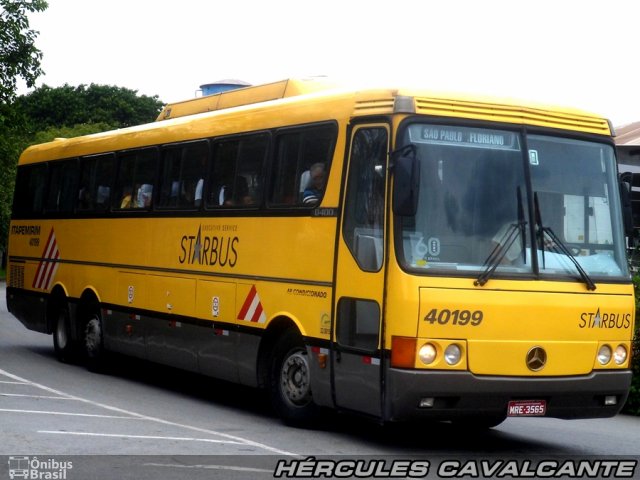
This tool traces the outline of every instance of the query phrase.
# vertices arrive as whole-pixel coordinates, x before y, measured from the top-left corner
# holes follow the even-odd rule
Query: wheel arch
[[[82,293],[78,302],[75,325],[78,335],[82,336],[84,331],[85,325],[88,320],[89,314],[95,312],[99,314],[101,305],[100,298],[96,290],[91,287],[86,287]]]
[[[58,283],[53,286],[48,296],[46,308],[46,333],[49,334],[53,333],[54,326],[57,321],[57,309],[61,304],[66,303],[68,304],[68,292],[64,285]]]
[[[285,331],[290,330],[296,331],[301,338],[304,338],[298,325],[291,317],[284,315],[279,315],[273,319],[265,330],[259,345],[257,360],[257,385],[261,388],[267,387],[269,383],[269,375],[271,354],[276,343]]]

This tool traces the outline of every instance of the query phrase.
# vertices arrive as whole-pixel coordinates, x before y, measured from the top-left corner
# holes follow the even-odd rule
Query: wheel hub
[[[300,352],[296,352],[287,358],[283,364],[281,372],[281,385],[285,398],[295,405],[302,405],[307,403],[311,399],[309,367],[306,356]]]

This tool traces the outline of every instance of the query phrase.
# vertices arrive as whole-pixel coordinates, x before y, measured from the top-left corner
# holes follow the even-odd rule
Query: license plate
[[[526,416],[542,416],[546,415],[546,400],[517,400],[515,401],[510,401],[508,405],[508,410],[507,415],[511,417]]]

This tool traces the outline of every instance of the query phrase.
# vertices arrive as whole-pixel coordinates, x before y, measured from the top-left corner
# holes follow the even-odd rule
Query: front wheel
[[[272,403],[276,411],[285,422],[294,425],[308,425],[318,418],[318,407],[313,401],[311,387],[311,372],[308,356],[303,342],[299,334],[292,330],[287,330],[277,342],[271,359],[270,382],[270,394]]]

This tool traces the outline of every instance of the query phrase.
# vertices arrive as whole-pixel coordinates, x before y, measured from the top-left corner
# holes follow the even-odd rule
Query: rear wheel
[[[271,359],[270,382],[270,394],[273,406],[277,412],[286,423],[297,425],[308,425],[316,419],[319,413],[317,405],[313,401],[311,387],[311,373],[308,356],[300,335],[295,330],[287,330],[276,343]]]
[[[105,360],[106,354],[104,348],[102,324],[101,319],[99,314],[94,312],[90,314],[85,326],[84,335],[84,350],[87,368],[91,371],[96,372],[100,372],[104,371],[106,362]]]
[[[53,332],[53,341],[56,358],[61,362],[67,363],[74,359],[76,351],[75,345],[71,337],[71,331],[69,310],[66,302],[60,302],[55,308],[53,313],[55,322]]]

